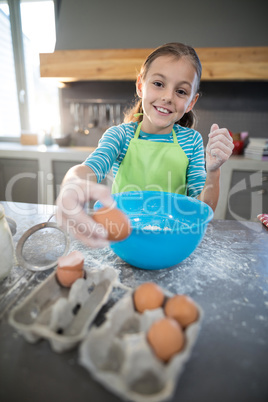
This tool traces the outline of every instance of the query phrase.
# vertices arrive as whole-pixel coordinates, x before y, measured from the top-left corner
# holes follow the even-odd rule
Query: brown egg
[[[174,319],[170,318],[164,318],[154,322],[150,328],[147,334],[147,339],[157,357],[163,361],[166,362],[177,353],[181,351],[184,345],[184,336],[183,331],[180,325]]]
[[[65,287],[69,287],[79,278],[84,278],[84,272],[83,268],[84,264],[84,257],[82,253],[78,251],[72,251],[69,255],[60,257],[58,259],[58,263],[56,273],[57,278],[61,285]]]
[[[137,287],[134,293],[134,303],[136,310],[142,313],[146,310],[150,310],[158,308],[162,306],[165,298],[164,294],[161,288],[156,284],[152,282],[146,282]]]
[[[126,238],[130,235],[131,231],[131,227],[130,222],[127,216],[118,208],[114,208],[102,207],[92,214],[92,218],[98,223],[104,226],[108,233],[108,240],[113,241],[117,241],[122,240]]]
[[[185,295],[175,295],[167,300],[164,309],[166,316],[174,318],[184,329],[189,325],[194,322],[198,319],[198,310],[195,304],[191,298]]]

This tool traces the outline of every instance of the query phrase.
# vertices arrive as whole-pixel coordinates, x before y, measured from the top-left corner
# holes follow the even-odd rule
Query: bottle
[[[5,213],[4,209],[2,205],[0,205],[0,281],[8,276],[15,262],[15,257],[14,246],[11,232],[9,226],[5,217]]]

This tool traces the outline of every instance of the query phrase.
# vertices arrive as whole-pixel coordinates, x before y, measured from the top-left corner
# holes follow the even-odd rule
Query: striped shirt
[[[134,136],[138,123],[124,123],[117,126],[110,127],[103,135],[99,142],[98,146],[83,163],[91,168],[96,175],[98,183],[103,180],[112,168],[114,178],[127,151],[130,141]],[[189,162],[186,174],[187,190],[187,196],[196,197],[201,193],[205,183],[206,177],[203,142],[201,134],[193,129],[183,127],[177,124],[173,126],[178,142],[188,158]],[[153,141],[173,143],[173,133],[160,135],[156,134],[150,134],[140,131],[139,139]]]

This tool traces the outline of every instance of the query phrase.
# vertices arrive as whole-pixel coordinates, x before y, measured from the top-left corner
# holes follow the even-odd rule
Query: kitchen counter
[[[211,402],[266,402],[268,397],[267,372],[268,366],[268,230],[260,222],[245,222],[213,220],[209,225],[203,241],[191,256],[174,268],[156,271],[147,271],[134,268],[123,262],[108,248],[98,250],[87,248],[75,240],[71,242],[71,250],[78,249],[85,254],[85,263],[89,266],[100,266],[105,263],[117,269],[122,283],[133,288],[144,281],[154,281],[164,288],[174,293],[184,293],[190,296],[202,307],[204,314],[201,330],[192,354],[178,382],[176,392],[172,401]],[[114,402],[121,400],[97,383],[77,361],[78,356],[77,349],[59,355],[52,351],[47,341],[42,341],[36,344],[29,344],[7,322],[8,314],[14,306],[19,304],[32,289],[46,278],[52,271],[33,273],[16,266],[9,277],[0,283],[0,400],[4,402],[27,401],[31,400],[41,402],[76,401],[85,402],[89,400]],[[23,232],[35,224],[47,221],[55,207],[46,205],[2,203],[7,215],[17,221],[17,232],[14,238],[15,245]],[[38,253],[46,252],[56,244],[48,237],[39,244]]]
[[[96,148],[92,147],[85,147],[79,146],[61,147],[56,144],[50,145],[52,146],[47,146],[43,144],[37,145],[23,145],[17,142],[0,142],[0,157],[5,156],[7,152],[10,157],[14,156],[18,156],[18,151],[22,158],[27,158],[35,156],[38,154],[44,154],[48,157],[55,154],[60,155],[64,155],[64,161],[66,157],[71,158],[76,157],[81,154],[86,157],[90,153]],[[59,160],[62,156],[58,156]]]

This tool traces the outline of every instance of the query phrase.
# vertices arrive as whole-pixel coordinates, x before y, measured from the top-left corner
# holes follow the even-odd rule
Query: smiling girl
[[[180,43],[169,43],[154,50],[145,61],[137,78],[136,87],[138,101],[126,115],[124,123],[110,128],[103,135],[96,150],[87,158],[85,162],[70,169],[65,176],[57,203],[58,207],[57,218],[60,226],[67,226],[68,220],[72,219],[72,230],[76,237],[92,247],[107,246],[106,231],[97,230],[93,220],[83,210],[85,203],[91,199],[98,199],[106,206],[110,206],[113,201],[108,187],[98,184],[113,168],[114,180],[111,193],[130,191],[166,191],[198,198],[209,205],[215,210],[219,196],[220,167],[230,157],[233,147],[232,139],[227,129],[219,128],[217,124],[212,125],[206,150],[206,169],[205,165],[202,135],[195,130],[195,116],[192,110],[199,97],[198,93],[202,69],[200,61],[194,49]],[[83,222],[83,231],[78,229]]]

